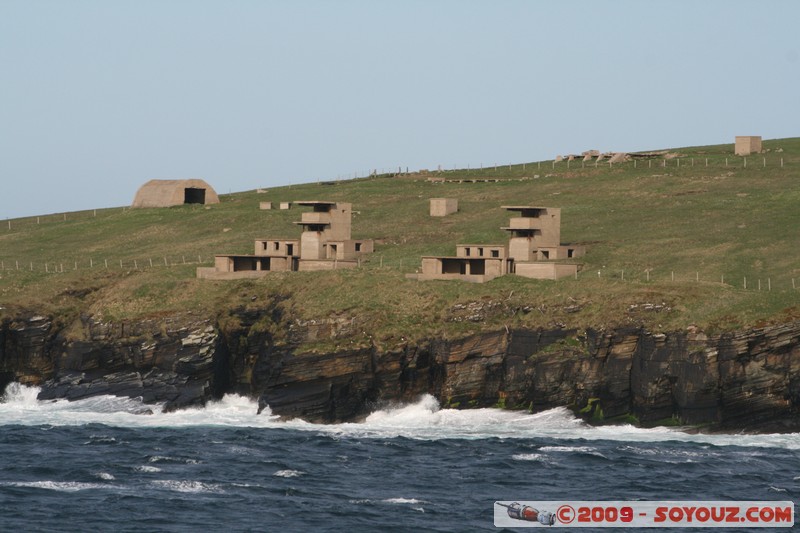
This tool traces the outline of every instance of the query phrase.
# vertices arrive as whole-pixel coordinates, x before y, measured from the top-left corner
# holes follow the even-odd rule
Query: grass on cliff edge
[[[238,306],[261,307],[277,295],[289,298],[282,304],[293,319],[346,318],[353,323],[341,343],[386,342],[428,335],[456,335],[505,326],[571,327],[644,325],[655,330],[670,330],[695,324],[713,331],[798,319],[800,292],[800,138],[765,141],[766,154],[735,158],[732,144],[670,150],[679,157],[613,165],[584,166],[581,161],[527,163],[523,165],[433,173],[450,181],[431,184],[425,175],[384,176],[331,183],[313,183],[223,195],[219,205],[130,210],[119,208],[13,220],[0,231],[0,313],[12,314],[18,307],[61,316],[69,323],[81,312],[116,321],[187,312],[212,316]],[[587,246],[578,280],[540,281],[508,276],[483,284],[411,281],[404,276],[419,269],[421,254],[453,254],[457,243],[504,243],[508,236],[498,228],[507,224],[509,214],[499,207],[510,203],[562,207],[562,241]],[[356,270],[313,273],[277,273],[261,280],[214,282],[194,279],[198,258],[208,267],[215,253],[251,253],[255,237],[298,237],[301,209],[260,211],[259,201],[315,200],[350,201],[354,208],[353,237],[376,239],[376,251]],[[428,199],[434,197],[457,197],[460,212],[443,218],[428,217]]]

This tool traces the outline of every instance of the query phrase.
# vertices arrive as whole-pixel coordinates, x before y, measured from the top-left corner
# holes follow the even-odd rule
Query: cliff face
[[[667,334],[653,334],[641,329],[578,332],[573,330],[502,330],[455,340],[432,339],[380,349],[375,346],[335,350],[323,354],[303,353],[304,343],[319,339],[347,338],[353,325],[347,320],[330,319],[309,323],[290,322],[274,307],[266,309],[234,312],[223,321],[206,321],[183,317],[126,324],[98,323],[88,316],[81,319],[82,340],[71,340],[47,318],[31,316],[4,320],[0,326],[0,387],[11,381],[42,385],[41,398],[79,398],[102,394],[142,397],[145,402],[165,402],[168,409],[201,404],[228,391],[249,395],[279,415],[326,422],[350,420],[363,416],[382,403],[413,401],[422,393],[431,393],[445,405],[463,408],[499,405],[536,411],[569,404],[590,418],[606,420],[633,414],[642,424],[664,423],[711,424],[723,429],[784,431],[800,429],[800,322],[709,337],[695,329]]]

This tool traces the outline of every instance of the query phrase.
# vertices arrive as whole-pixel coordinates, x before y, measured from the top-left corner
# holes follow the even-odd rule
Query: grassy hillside
[[[364,333],[380,339],[431,334],[458,334],[490,327],[643,324],[660,331],[696,324],[714,330],[751,326],[800,317],[800,138],[764,141],[765,153],[743,159],[732,155],[732,144],[670,150],[679,157],[610,165],[544,161],[495,168],[449,171],[430,174],[448,179],[447,183],[430,183],[424,175],[384,176],[332,183],[316,183],[223,195],[219,205],[132,210],[120,208],[13,220],[0,227],[0,305],[7,313],[19,306],[73,318],[81,311],[117,321],[187,311],[214,315],[233,305],[260,305],[279,294],[290,298],[284,303],[300,319],[324,318],[333,315],[356,319]],[[421,254],[453,254],[456,243],[505,243],[508,214],[499,207],[508,203],[562,207],[562,240],[588,246],[578,280],[539,281],[507,276],[482,285],[457,282],[415,282],[403,276],[419,268]],[[253,239],[261,237],[299,237],[300,209],[259,211],[259,201],[327,200],[353,202],[353,237],[376,239],[376,252],[359,270],[316,273],[276,273],[262,280],[221,282],[195,280],[198,258],[208,267],[215,253],[252,253]],[[458,197],[460,212],[444,218],[428,217],[428,199],[432,197]]]

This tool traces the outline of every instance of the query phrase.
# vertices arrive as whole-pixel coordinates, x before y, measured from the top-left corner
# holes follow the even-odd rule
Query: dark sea
[[[561,408],[535,414],[490,409],[460,410],[441,409],[433,397],[423,397],[415,404],[378,410],[361,423],[319,425],[298,421],[280,422],[266,410],[258,415],[255,401],[232,395],[204,408],[168,413],[131,399],[101,397],[75,402],[38,402],[37,389],[11,384],[0,402],[0,531],[149,531],[494,531],[494,501],[502,500],[800,500],[800,435],[694,435],[671,429],[639,429],[629,426],[589,427]]]

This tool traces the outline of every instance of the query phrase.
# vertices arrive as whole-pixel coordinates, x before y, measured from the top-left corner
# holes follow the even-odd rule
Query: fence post
[[[621,280],[624,281],[624,270],[621,270]]]
[[[743,286],[746,291],[747,288],[746,277],[747,276],[743,277]]]
[[[671,271],[671,279],[674,283],[674,271]]]
[[[771,291],[771,278],[768,278],[768,291]]]
[[[696,281],[699,282],[699,272],[696,272]]]
[[[16,270],[19,270],[19,264],[18,259],[16,262],[15,260],[16,266]]]

